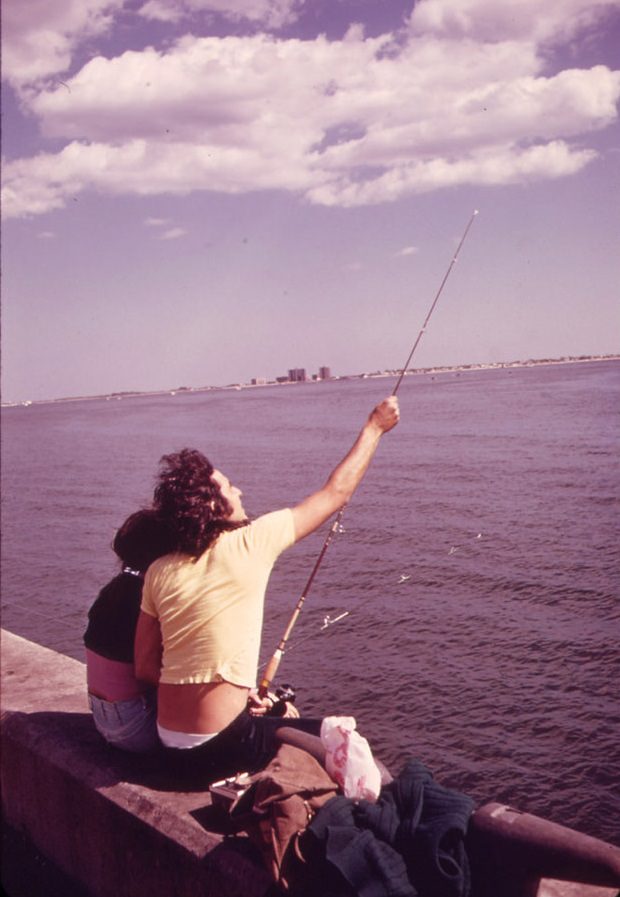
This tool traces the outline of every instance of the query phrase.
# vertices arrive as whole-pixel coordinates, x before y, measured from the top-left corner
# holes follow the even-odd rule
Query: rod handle
[[[274,679],[282,657],[283,652],[278,648],[274,653],[264,669],[263,675],[258,687],[258,694],[260,698],[266,697],[269,687]]]

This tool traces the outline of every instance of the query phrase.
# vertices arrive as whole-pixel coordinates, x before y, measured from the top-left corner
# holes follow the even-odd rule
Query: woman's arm
[[[373,410],[350,451],[331,473],[323,488],[309,496],[293,509],[296,542],[315,530],[333,514],[349,501],[363,477],[378,446],[381,436],[393,428],[399,421],[398,399],[394,396],[389,396]]]
[[[157,685],[159,681],[163,650],[161,631],[158,619],[140,611],[137,624],[134,648],[134,665],[136,678],[142,681]]]

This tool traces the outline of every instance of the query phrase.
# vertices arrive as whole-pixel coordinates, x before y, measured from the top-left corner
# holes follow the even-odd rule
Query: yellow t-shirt
[[[264,597],[271,569],[280,553],[294,543],[295,536],[292,510],[285,509],[264,515],[246,526],[224,533],[196,560],[182,553],[170,554],[156,560],[148,569],[144,583],[141,610],[159,620],[163,639],[162,683],[177,684],[225,681],[250,688],[255,685],[263,617]]]

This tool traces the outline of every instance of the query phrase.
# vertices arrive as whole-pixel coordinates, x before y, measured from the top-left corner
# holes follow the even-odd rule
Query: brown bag
[[[319,808],[338,793],[338,787],[317,760],[305,751],[284,743],[267,767],[251,777],[252,784],[231,807],[230,813],[235,831],[245,830],[260,850],[266,865],[274,879],[282,888],[287,889],[296,860],[295,846],[299,836],[306,828]]]

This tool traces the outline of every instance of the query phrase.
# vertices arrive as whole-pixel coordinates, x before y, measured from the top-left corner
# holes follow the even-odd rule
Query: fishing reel
[[[294,703],[296,699],[296,690],[289,684],[284,683],[275,690],[276,700],[267,712],[268,717],[269,716],[283,717],[286,712],[286,703]]]

